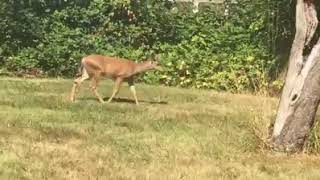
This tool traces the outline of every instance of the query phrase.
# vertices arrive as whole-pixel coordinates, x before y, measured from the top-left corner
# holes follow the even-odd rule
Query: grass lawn
[[[137,84],[136,88],[140,105],[136,107],[126,83],[121,89],[117,100],[110,104],[99,104],[88,87],[89,82],[84,83],[75,103],[69,103],[68,98],[72,84],[72,80],[57,79],[30,79],[0,78],[0,179],[107,179],[244,179],[320,179],[320,158],[313,154],[288,155],[269,152],[261,147],[261,141],[258,137],[266,137],[269,122],[276,114],[277,99],[245,95],[234,95],[212,91],[184,89],[152,86]],[[104,81],[99,87],[99,92],[107,98],[111,93],[112,88],[110,81]]]

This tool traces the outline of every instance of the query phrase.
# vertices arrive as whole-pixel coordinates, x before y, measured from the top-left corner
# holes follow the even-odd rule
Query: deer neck
[[[137,74],[142,73],[150,69],[150,67],[144,62],[140,62],[142,63],[137,63],[135,64],[134,75]]]

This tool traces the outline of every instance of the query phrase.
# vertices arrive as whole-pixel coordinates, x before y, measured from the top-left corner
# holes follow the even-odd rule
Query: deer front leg
[[[96,78],[92,78],[92,81],[91,88],[94,94],[98,99],[100,103],[104,103],[104,101],[100,94],[99,94],[97,89],[98,83],[98,79]]]
[[[116,96],[119,91],[120,86],[123,80],[121,78],[117,78],[115,81],[114,88],[113,86],[113,91],[111,96],[108,100],[107,103],[110,103],[114,97],[115,96]]]
[[[136,105],[139,105],[138,98],[137,100],[136,92],[133,79],[129,79],[128,82],[130,89],[130,90],[132,93],[134,97]]]
[[[75,95],[79,86],[79,84],[78,79],[79,81],[81,77],[75,80],[74,81],[73,86],[71,90],[70,97],[70,101],[73,102],[75,101]]]

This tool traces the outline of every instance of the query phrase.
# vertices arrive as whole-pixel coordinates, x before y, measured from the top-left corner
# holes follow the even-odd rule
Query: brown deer
[[[105,103],[103,99],[97,91],[97,87],[100,80],[104,77],[114,80],[114,85],[112,94],[107,102],[110,103],[115,96],[116,96],[123,81],[127,82],[129,86],[134,98],[137,105],[139,104],[136,94],[134,83],[134,76],[138,74],[146,71],[155,69],[158,70],[162,70],[162,67],[158,65],[157,61],[148,60],[143,62],[137,63],[127,59],[107,56],[99,55],[90,55],[82,58],[81,63],[80,70],[79,68],[80,77],[74,80],[74,84],[72,88],[70,99],[73,103],[75,100],[75,95],[79,87],[83,81],[87,79],[91,79],[91,88],[94,94],[98,99],[101,103]]]

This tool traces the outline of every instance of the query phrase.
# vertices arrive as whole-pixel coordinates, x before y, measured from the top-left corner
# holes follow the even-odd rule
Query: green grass
[[[119,92],[120,101],[109,104],[99,104],[90,91],[87,82],[83,85],[76,103],[69,103],[68,97],[72,84],[72,80],[49,79],[41,80],[2,78],[0,84],[0,179],[133,179],[320,179],[320,158],[311,154],[289,155],[273,153],[262,148],[261,138],[265,138],[270,120],[274,118],[276,111],[277,99],[245,95],[235,95],[210,91],[162,87],[137,84],[136,89],[141,105],[136,106],[129,100],[133,99],[126,85]],[[108,97],[111,93],[112,88],[109,81],[104,81],[99,88],[100,93]]]

